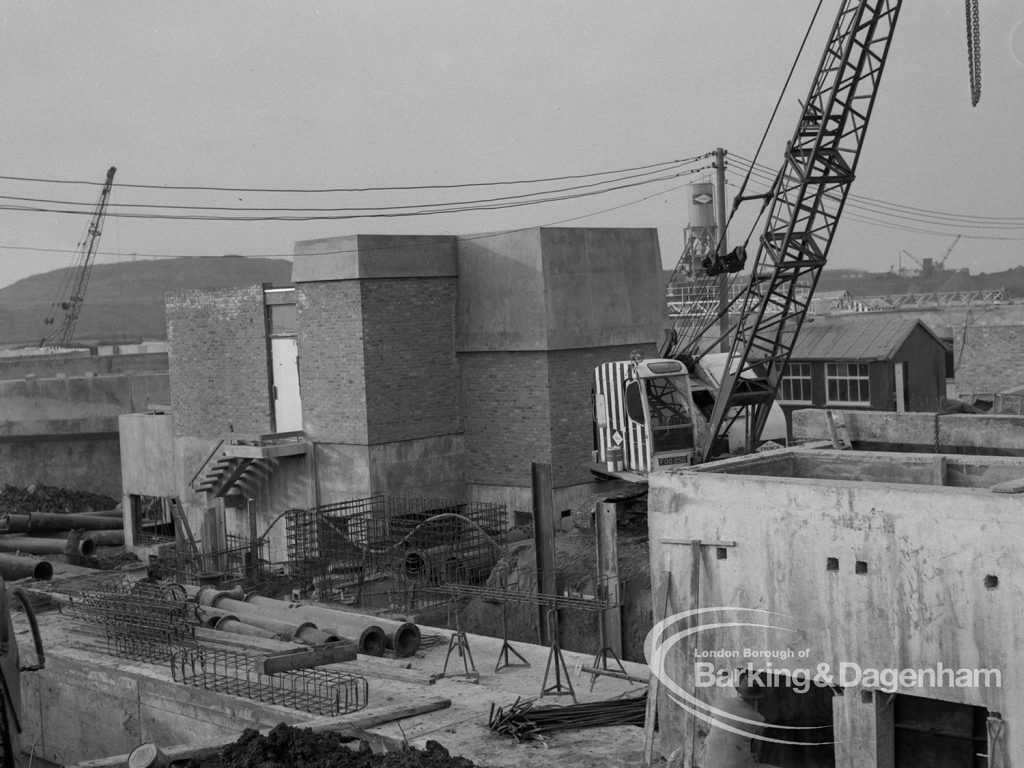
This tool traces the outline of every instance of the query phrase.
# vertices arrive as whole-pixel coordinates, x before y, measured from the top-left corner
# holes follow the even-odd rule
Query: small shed
[[[808,318],[798,338],[779,389],[778,398],[789,422],[792,409],[810,407],[860,408],[881,411],[938,411],[945,396],[947,346],[922,320],[893,313]]]

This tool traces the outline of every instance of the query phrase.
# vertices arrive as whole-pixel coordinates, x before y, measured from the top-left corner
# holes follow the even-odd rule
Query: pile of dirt
[[[28,514],[33,512],[50,513],[76,513],[115,509],[119,502],[115,499],[104,495],[38,484],[33,484],[24,489],[5,484],[0,494],[0,514]]]
[[[235,743],[209,758],[188,760],[187,768],[474,768],[474,763],[464,758],[451,756],[447,749],[435,741],[427,741],[423,751],[405,744],[401,749],[383,754],[373,754],[368,744],[364,741],[334,733],[293,727],[282,722],[265,736],[253,729],[246,729]]]

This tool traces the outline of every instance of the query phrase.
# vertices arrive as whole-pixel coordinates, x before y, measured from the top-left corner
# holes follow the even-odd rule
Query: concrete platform
[[[279,723],[304,724],[317,718],[309,713],[191,687],[172,680],[169,664],[131,662],[105,654],[103,640],[84,631],[81,622],[50,610],[38,615],[47,657],[44,671],[22,674],[24,721],[22,745],[35,758],[64,766],[128,753],[141,742],[152,741],[163,747],[234,738],[248,727],[268,729]],[[519,745],[513,739],[495,734],[486,726],[491,705],[506,706],[521,698],[537,698],[541,691],[549,649],[519,642],[512,644],[532,665],[494,672],[502,640],[476,635],[466,636],[479,679],[467,679],[458,653],[452,653],[447,677],[438,677],[444,667],[451,630],[421,627],[426,643],[415,657],[399,660],[363,658],[327,668],[365,675],[369,685],[368,710],[449,698],[451,706],[367,730],[384,745],[405,741],[421,748],[429,738],[444,744],[453,755],[462,755],[483,766],[509,766],[544,763],[581,768],[638,765],[643,737],[643,729],[629,726],[557,734],[544,741]],[[606,676],[599,677],[591,693],[590,676],[579,669],[593,662],[591,655],[563,652],[579,702],[589,702],[613,698],[629,692],[640,695],[646,687]],[[17,636],[24,655],[31,656],[31,642],[24,616],[17,614]],[[252,639],[254,652],[297,647],[291,644]],[[232,644],[249,643],[249,638],[206,630],[202,637],[225,635]],[[544,697],[542,706],[572,703],[569,695]],[[626,663],[630,675],[647,678],[646,666]]]

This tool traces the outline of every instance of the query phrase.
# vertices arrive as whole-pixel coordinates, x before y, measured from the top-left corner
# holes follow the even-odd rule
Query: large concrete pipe
[[[45,531],[67,531],[75,529],[92,530],[114,530],[123,529],[123,521],[117,518],[82,514],[70,515],[66,514],[34,512],[26,515],[20,514],[8,514],[0,516],[0,532],[21,533],[35,533]]]
[[[296,615],[279,614],[245,602],[228,598],[225,593],[203,588],[198,594],[197,599],[198,606],[197,613],[205,607],[213,608],[237,615],[242,622],[270,630],[280,635],[282,640],[299,642],[310,645],[317,645],[336,642],[346,642],[361,652],[366,653],[355,640],[336,632],[331,628],[319,628],[315,622],[304,617]]]
[[[313,621],[308,617],[299,615],[287,609],[287,603],[282,611],[273,605],[261,605],[236,599],[242,592],[238,589],[226,592],[208,588],[199,589],[196,599],[199,605],[210,605],[238,614],[243,618],[248,615],[260,615],[270,617],[282,622],[291,623]],[[344,639],[352,638],[360,653],[375,656],[382,656],[386,648],[387,641],[385,631],[379,626],[335,626],[322,623],[317,623],[323,630],[331,632]]]
[[[83,534],[82,538],[91,540],[95,546],[108,546],[112,547],[123,546],[125,542],[125,536],[123,531],[117,530],[100,530],[98,531],[87,531]],[[37,536],[41,538],[65,538],[68,532],[40,532]]]
[[[0,552],[39,554],[61,554],[73,556],[77,555],[88,557],[95,553],[96,544],[87,538],[70,537],[66,539],[54,539],[31,537],[16,535],[0,535]]]
[[[278,613],[285,611],[297,613],[299,616],[316,621],[319,626],[336,629],[343,634],[350,633],[355,637],[368,629],[379,628],[385,631],[385,647],[392,649],[397,657],[403,658],[414,655],[421,645],[421,632],[416,624],[385,619],[373,616],[337,610],[324,607],[290,603],[257,595],[248,595],[246,602],[256,605],[264,606]]]
[[[53,566],[49,561],[32,558],[21,557],[11,554],[0,554],[0,576],[5,580],[11,581],[29,577],[41,580],[51,580],[53,573]]]
[[[274,639],[278,636],[272,631],[244,623],[236,616],[218,611],[216,615],[200,614],[200,618],[206,626],[218,630],[240,635],[270,639]]]

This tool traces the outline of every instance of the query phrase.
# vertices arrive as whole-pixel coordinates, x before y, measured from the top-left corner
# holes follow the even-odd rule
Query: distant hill
[[[234,257],[194,257],[94,265],[73,339],[80,343],[131,343],[143,340],[161,340],[166,338],[164,294],[192,289],[248,286],[266,283],[281,285],[290,284],[292,263],[285,259]],[[55,326],[43,324],[51,313],[51,304],[74,269],[69,267],[25,278],[0,290],[0,347],[36,344],[53,330]],[[56,322],[62,321],[58,310]]]
[[[1024,267],[1019,266],[1012,269],[993,273],[970,274],[966,271],[956,270],[938,270],[926,276],[920,274],[900,275],[893,272],[881,273],[869,273],[850,270],[823,270],[818,285],[819,291],[836,291],[845,290],[854,296],[871,296],[891,294],[923,293],[1002,289],[1008,298],[1024,298]]]
[[[993,273],[969,274],[965,271],[953,270],[938,270],[927,276],[916,274],[899,275],[894,272],[876,273],[847,269],[823,269],[816,290],[820,292],[829,291],[847,291],[854,296],[874,296],[894,294],[948,292],[971,290],[988,290],[1003,289],[1007,298],[1024,298],[1024,265],[1012,269]],[[672,274],[671,269],[664,272],[664,278],[667,283]]]

